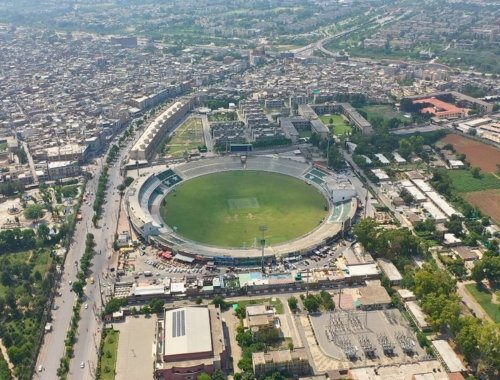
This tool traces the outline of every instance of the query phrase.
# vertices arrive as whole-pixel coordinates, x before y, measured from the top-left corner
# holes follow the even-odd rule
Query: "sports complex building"
[[[341,178],[335,174],[311,164],[288,158],[278,158],[274,156],[225,156],[227,157],[210,158],[173,165],[169,167],[161,166],[146,168],[129,188],[125,196],[125,204],[131,227],[146,241],[162,248],[167,248],[177,254],[193,258],[213,260],[215,264],[232,266],[239,265],[260,265],[262,254],[260,245],[237,248],[230,248],[211,246],[187,239],[172,228],[159,214],[163,199],[181,184],[195,178],[215,173],[234,171],[256,171],[276,173],[297,178],[312,186],[323,195],[325,202],[326,217],[314,228],[306,234],[292,240],[265,247],[264,254],[266,262],[278,257],[288,257],[310,254],[314,249],[329,243],[337,238],[349,227],[356,212],[357,202],[355,190],[345,177]]]
[[[202,373],[212,374],[216,370],[226,368],[228,353],[220,309],[210,306],[187,307],[175,309],[166,309],[163,320],[158,320],[156,335],[156,350],[155,379],[178,380],[194,380]]]

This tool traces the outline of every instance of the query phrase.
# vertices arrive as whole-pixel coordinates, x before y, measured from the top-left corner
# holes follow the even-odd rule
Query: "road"
[[[95,284],[88,283],[85,292],[84,304],[89,308],[82,307],[81,318],[78,328],[78,338],[74,348],[74,357],[70,364],[69,376],[72,380],[81,379],[94,379],[97,363],[97,353],[100,342],[102,327],[100,316],[102,307],[101,292],[112,281],[108,279],[108,263],[112,253],[112,248],[118,215],[120,197],[119,192],[113,189],[122,182],[119,167],[119,163],[128,149],[122,149],[123,154],[109,170],[109,178],[108,195],[104,204],[103,216],[99,223],[101,228],[92,228],[88,231],[94,234],[96,244],[94,251],[96,252],[91,269]],[[81,363],[84,363],[84,368],[81,368]]]
[[[207,152],[211,154],[213,154],[213,141],[210,132],[210,126],[209,122],[208,117],[205,113],[204,115],[201,115],[202,125],[203,125],[203,129],[205,144],[207,148]]]
[[[95,284],[88,283],[85,289],[84,304],[88,304],[88,309],[82,306],[76,342],[74,348],[74,357],[70,364],[70,370],[69,379],[94,379],[97,360],[97,350],[100,341],[101,323],[99,316],[102,305],[100,282],[106,285],[108,281],[103,275],[107,275],[107,264],[112,252],[112,244],[114,237],[117,219],[119,203],[119,193],[113,189],[122,182],[119,165],[132,145],[131,141],[121,151],[120,156],[114,165],[109,168],[109,179],[108,194],[103,207],[103,217],[100,222],[101,228],[94,228],[91,222],[93,214],[92,207],[95,195],[91,195],[89,205],[82,204],[82,221],[77,224],[74,235],[72,245],[68,253],[63,275],[59,287],[61,296],[55,298],[55,304],[58,309],[53,311],[54,322],[53,331],[47,334],[42,346],[37,363],[37,370],[39,365],[43,366],[44,370],[35,374],[34,378],[52,380],[57,378],[57,370],[64,353],[64,342],[70,323],[72,315],[72,308],[76,301],[75,295],[70,288],[69,281],[75,281],[78,268],[74,263],[80,260],[85,248],[85,237],[88,232],[94,234],[96,246],[94,250],[96,254],[93,259],[90,276],[95,278]],[[98,159],[98,164],[95,170],[92,180],[88,182],[86,190],[95,194],[97,183],[102,167],[103,159]],[[80,368],[82,361],[85,368]]]
[[[22,141],[22,145],[27,157],[27,158],[31,173],[32,173],[34,184],[38,184],[38,179],[35,167],[34,162],[31,155],[30,151],[26,142],[24,141]]]
[[[467,281],[463,282],[457,282],[457,292],[460,296],[464,304],[474,313],[476,317],[483,320],[487,320],[492,322],[492,318],[487,314],[481,306],[467,290],[464,286],[468,284],[475,283],[472,281]]]
[[[52,380],[57,378],[57,370],[64,352],[64,342],[70,323],[72,315],[72,308],[75,302],[75,295],[71,290],[70,281],[75,281],[78,268],[77,268],[74,261],[79,261],[84,251],[85,245],[85,237],[90,226],[93,213],[92,206],[84,203],[81,208],[82,216],[82,220],[77,225],[75,229],[72,243],[68,252],[63,275],[60,282],[57,284],[60,295],[55,297],[54,304],[57,309],[52,311],[53,323],[53,330],[46,334],[38,357],[37,366],[42,365],[44,370],[35,374],[35,378]],[[87,190],[95,193],[98,178],[95,176],[87,184]],[[90,198],[93,202],[94,195]]]

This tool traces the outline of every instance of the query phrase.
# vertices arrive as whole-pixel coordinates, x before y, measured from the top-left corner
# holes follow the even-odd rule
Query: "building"
[[[446,340],[433,340],[432,343],[434,349],[437,354],[438,358],[448,371],[452,373],[459,372],[459,373],[466,372],[466,369],[462,362]]]
[[[310,367],[305,347],[292,350],[287,350],[264,352],[257,352],[252,354],[252,362],[254,373],[256,378],[259,378],[271,373],[276,372],[286,373],[291,377],[295,377],[308,374],[310,371]]]
[[[56,180],[80,175],[81,171],[81,168],[77,161],[57,161],[53,162],[47,162],[47,171],[48,177],[52,180]]]
[[[398,285],[400,284],[402,280],[402,276],[396,267],[390,260],[383,258],[378,258],[377,262],[381,269],[388,278],[392,286],[393,285]]]
[[[489,103],[485,101],[471,97],[467,95],[454,91],[443,92],[438,92],[434,93],[417,95],[408,97],[408,99],[414,100],[418,100],[426,98],[431,98],[446,97],[451,96],[459,107],[473,108],[476,107],[482,111],[489,114],[493,112],[493,103]]]
[[[370,310],[385,309],[389,306],[391,302],[391,298],[383,286],[376,282],[378,281],[374,281],[369,284],[367,283],[368,286],[359,288],[359,292],[360,296],[359,301],[359,305],[362,310]]]
[[[136,142],[130,152],[130,159],[138,161],[144,161],[149,160],[153,157],[162,141],[163,141],[167,135],[194,106],[195,102],[195,98],[186,98],[176,102],[160,115],[149,125],[141,136]]]
[[[254,334],[260,331],[265,330],[271,329],[275,327],[275,320],[276,318],[274,309],[265,305],[253,305],[251,306],[247,306],[246,311],[246,327]]]
[[[201,306],[199,307],[188,307],[166,310],[164,320],[158,322],[157,335],[157,349],[155,378],[173,380],[194,380],[202,373],[212,374],[215,370],[226,368],[228,353],[228,349],[226,345],[220,309],[210,306]]]

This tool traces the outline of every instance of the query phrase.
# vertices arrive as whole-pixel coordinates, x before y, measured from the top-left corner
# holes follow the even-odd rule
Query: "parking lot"
[[[231,267],[217,266],[200,262],[187,263],[173,258],[165,259],[162,255],[162,251],[152,247],[143,245],[126,253],[122,254],[117,268],[120,281],[125,282],[153,283],[157,279],[162,279],[166,277],[173,278],[199,277],[207,275],[261,271],[261,267]],[[332,267],[353,244],[353,239],[349,237],[350,241],[346,240],[317,249],[308,257],[297,256],[288,258],[266,265],[266,274],[290,273],[292,271],[304,271],[308,269]]]

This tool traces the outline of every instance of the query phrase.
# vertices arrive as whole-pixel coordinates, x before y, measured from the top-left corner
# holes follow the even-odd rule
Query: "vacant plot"
[[[473,192],[478,191],[492,189],[500,189],[500,179],[494,175],[489,173],[482,173],[479,178],[475,178],[469,170],[449,170],[447,172],[453,183],[453,187],[454,187],[456,191],[463,193]]]
[[[204,145],[205,144],[203,130],[203,125],[201,119],[193,117],[186,120],[175,132],[175,133],[167,144],[166,147],[167,154],[175,158],[182,157],[186,152]]]
[[[119,335],[119,331],[111,329],[111,330],[106,331],[106,335],[104,339],[103,349],[103,353],[100,359],[100,380],[115,380],[115,370],[116,366],[118,345]]]
[[[388,105],[371,105],[358,108],[358,111],[364,111],[367,115],[368,120],[375,118],[382,118],[385,122],[393,118],[396,118],[402,121],[407,121],[408,119],[404,117],[404,113],[397,111],[394,106]]]
[[[229,247],[244,247],[259,246],[261,235],[260,226],[264,225],[268,228],[265,234],[267,244],[276,244],[302,236],[316,227],[323,220],[327,213],[325,209],[327,202],[315,188],[298,179],[281,174],[257,171],[233,171],[207,175],[193,179],[179,186],[176,191],[168,194],[161,208],[161,215],[168,225],[186,238],[209,245]]]
[[[484,172],[497,173],[499,168],[496,166],[500,164],[500,150],[494,147],[469,138],[456,134],[449,134],[440,141],[446,144],[452,144],[457,152],[466,155],[466,160],[470,162],[472,166],[480,167]]]
[[[480,304],[483,309],[496,323],[500,323],[500,305],[492,303],[492,293],[487,290],[483,288],[479,288],[474,284],[467,284],[465,286],[467,290],[476,300]],[[496,291],[497,299],[500,297],[500,291]]]
[[[500,188],[495,190],[490,190],[473,192],[465,194],[465,198],[473,205],[477,207],[485,214],[491,217],[496,223],[500,223]]]

